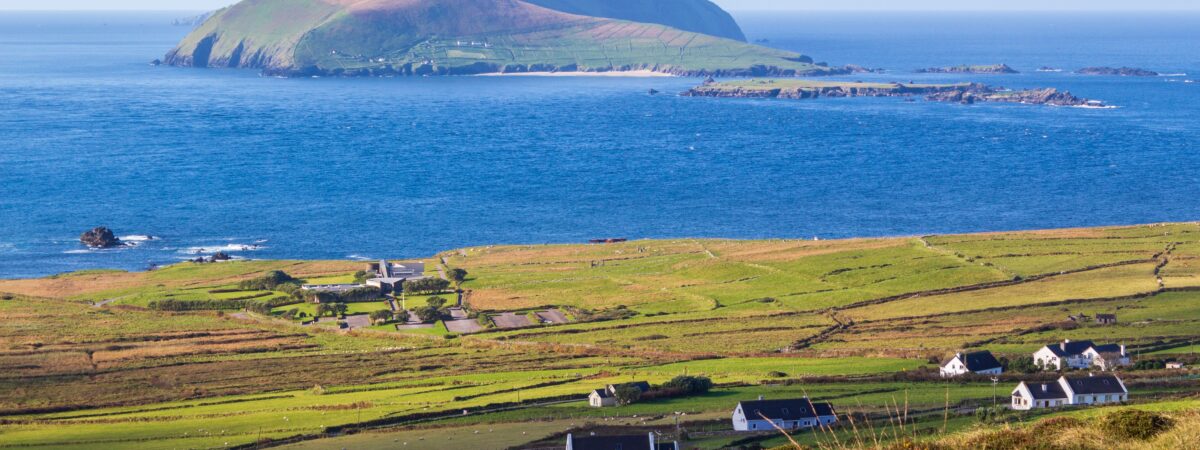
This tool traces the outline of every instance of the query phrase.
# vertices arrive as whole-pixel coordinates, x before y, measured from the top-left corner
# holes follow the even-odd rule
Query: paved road
[[[493,321],[498,328],[517,328],[531,325],[529,318],[525,315],[520,315],[509,312],[511,313],[504,313],[499,315],[493,316]]]
[[[549,309],[551,310],[537,312],[536,314],[543,322],[557,324],[564,324],[569,322],[565,314],[561,310],[555,309]]]

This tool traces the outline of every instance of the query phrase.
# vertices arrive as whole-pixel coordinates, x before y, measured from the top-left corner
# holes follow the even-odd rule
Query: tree
[[[1026,373],[1026,374],[1038,372],[1040,369],[1035,363],[1032,356],[1021,356],[1009,361],[1002,358],[1001,361],[1005,367],[1005,369],[1011,372]]]
[[[354,283],[358,284],[362,284],[366,282],[368,275],[366,271],[360,270],[354,273]]]
[[[623,406],[634,403],[640,399],[642,393],[641,389],[631,385],[620,385],[615,387],[614,392],[614,396],[618,404]]]
[[[296,317],[299,312],[298,308],[293,308],[288,310],[281,314],[281,317],[288,320],[292,320]]]
[[[405,294],[438,293],[446,291],[450,285],[450,281],[437,278],[425,278],[417,280],[405,282],[403,290]]]
[[[465,282],[468,275],[468,273],[466,270],[459,268],[454,268],[449,271],[448,275],[450,279],[454,284],[457,288],[461,289],[461,285]]]
[[[676,390],[685,395],[689,395],[702,394],[708,392],[713,386],[711,379],[701,376],[690,376],[682,375],[674,378],[663,385],[664,388],[669,389]]]
[[[441,309],[448,301],[444,298],[435,296],[427,299],[427,305],[431,308],[437,309]]]
[[[442,312],[436,308],[428,307],[421,307],[417,308],[412,311],[422,322],[427,323],[435,322],[442,318]]]
[[[394,313],[395,320],[400,323],[407,323],[410,318],[409,311],[401,310]]]
[[[340,317],[345,315],[348,310],[348,305],[344,303],[337,303],[333,304],[334,311],[336,315]]]
[[[373,323],[385,323],[393,319],[393,311],[384,309],[386,310],[378,310],[368,314]]]

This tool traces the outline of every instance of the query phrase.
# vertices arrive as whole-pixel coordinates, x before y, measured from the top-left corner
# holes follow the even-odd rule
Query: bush
[[[681,392],[685,395],[689,395],[702,394],[708,392],[713,386],[711,379],[701,376],[690,376],[682,375],[674,378],[666,383],[663,384],[663,388],[677,390]]]
[[[767,376],[773,378],[784,378],[788,376],[788,374],[784,372],[778,371],[770,371],[772,372],[768,372]]]
[[[148,304],[149,309],[164,311],[192,311],[215,310],[235,310],[247,308],[249,305],[246,300],[187,300],[166,299],[162,300],[150,301]]]
[[[641,398],[642,392],[640,388],[630,385],[620,385],[615,388],[614,396],[618,404],[623,406],[637,402]]]
[[[282,271],[271,271],[260,277],[240,282],[238,287],[242,290],[273,290],[286,283],[294,283],[298,284],[299,280],[294,278]]]
[[[1134,439],[1145,440],[1153,437],[1160,433],[1172,428],[1175,422],[1168,417],[1157,413],[1131,409],[1126,409],[1107,414],[1101,420],[1100,429],[1107,435],[1120,439]]]
[[[422,322],[427,323],[435,322],[444,318],[448,315],[447,311],[426,306],[413,309],[412,311]]]
[[[449,281],[438,278],[426,278],[417,280],[405,282],[403,288],[404,293],[409,294],[436,293],[445,292],[450,285]]]

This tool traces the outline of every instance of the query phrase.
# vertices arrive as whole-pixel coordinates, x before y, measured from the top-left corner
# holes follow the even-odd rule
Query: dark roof
[[[1026,383],[1026,385],[1032,395],[1034,400],[1063,399],[1067,398],[1067,395],[1058,382],[1048,382],[1046,383]]]
[[[572,437],[572,448],[575,450],[657,450],[650,447],[649,435],[625,435],[623,436],[598,436]]]
[[[643,381],[637,381],[639,382],[622,383],[618,384],[614,384],[611,386],[615,389],[624,386],[629,386],[637,388],[643,392],[649,392],[651,388],[650,383]]]
[[[1056,355],[1061,357],[1081,354],[1089,348],[1094,346],[1093,341],[1073,341],[1065,344],[1065,351],[1063,343],[1057,343],[1045,346],[1048,348]]]
[[[967,370],[974,372],[1002,367],[1002,365],[990,352],[986,351],[973,352],[962,355],[963,363],[967,368]]]
[[[1066,379],[1072,390],[1077,394],[1121,394],[1126,393],[1117,377],[1113,375],[1094,375],[1094,376],[1071,378]]]
[[[610,395],[607,389],[597,389],[592,392],[596,394],[601,398],[606,398],[610,397]]]
[[[1116,320],[1116,315],[1114,314],[1096,314],[1096,316],[1095,316],[1097,320]]]
[[[807,399],[786,399],[784,400],[767,400],[745,401],[740,402],[744,414],[748,420],[762,420],[758,413],[760,412],[768,418],[775,420],[794,420],[835,415],[832,405],[827,402],[811,402]]]
[[[1094,350],[1098,353],[1120,353],[1121,351],[1120,345],[1116,344],[1110,344],[1106,345],[1093,346]]]

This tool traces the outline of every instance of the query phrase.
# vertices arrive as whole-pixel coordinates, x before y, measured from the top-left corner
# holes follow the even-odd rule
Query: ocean
[[[972,106],[866,98],[801,101],[686,98],[675,95],[700,81],[682,78],[603,78],[463,77],[374,79],[275,79],[247,70],[203,70],[149,66],[189,30],[170,23],[184,13],[0,13],[0,278],[32,277],[101,267],[140,270],[222,250],[242,258],[359,259],[421,257],[459,247],[492,244],[576,243],[595,238],[843,238],[1200,220],[1200,71],[1200,14],[965,13],[735,13],[750,38],[836,64],[857,64],[889,71],[844,78],[895,81],[971,80],[1009,87],[1054,87],[1119,106],[1110,110],[990,104]],[[921,67],[1007,63],[1022,74],[987,76],[916,75]],[[86,250],[78,241],[79,233],[103,224],[139,245],[117,250]],[[1100,65],[1144,67],[1170,75],[1150,78],[1085,77],[1070,71]],[[1036,72],[1042,66],[1062,68],[1063,72]]]

